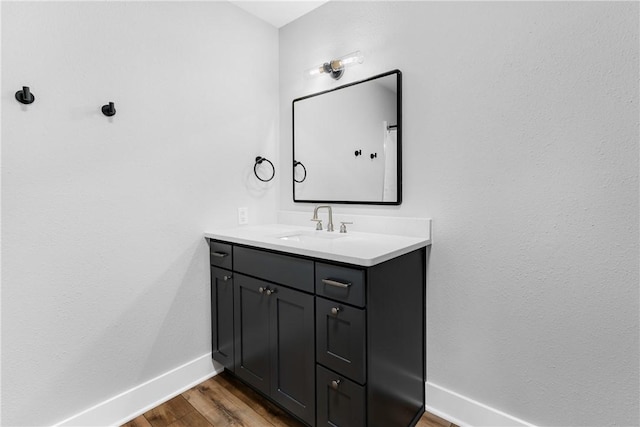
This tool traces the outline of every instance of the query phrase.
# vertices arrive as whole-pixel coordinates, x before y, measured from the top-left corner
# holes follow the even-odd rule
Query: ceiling
[[[294,0],[282,1],[260,0],[252,0],[248,1],[240,0],[231,0],[231,3],[278,28],[283,26],[316,8],[327,2],[329,0]]]

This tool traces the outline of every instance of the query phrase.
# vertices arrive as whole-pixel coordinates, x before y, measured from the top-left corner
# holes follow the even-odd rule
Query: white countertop
[[[312,257],[363,266],[372,266],[431,244],[430,238],[359,232],[350,231],[344,235],[338,232],[314,231],[314,227],[278,224],[269,225],[241,226],[235,228],[209,231],[204,233],[205,237],[219,240]]]

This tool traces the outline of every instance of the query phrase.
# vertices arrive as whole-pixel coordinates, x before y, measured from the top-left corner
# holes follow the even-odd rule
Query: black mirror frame
[[[344,204],[373,205],[400,205],[402,202],[402,103],[402,72],[397,69],[377,75],[358,81],[295,99],[292,102],[292,150],[293,160],[292,164],[296,163],[295,150],[295,102],[335,91],[390,75],[396,74],[397,78],[397,197],[397,201],[390,202],[378,201],[360,201],[338,200],[296,200],[295,193],[295,165],[292,169],[292,197],[294,203],[321,203]]]

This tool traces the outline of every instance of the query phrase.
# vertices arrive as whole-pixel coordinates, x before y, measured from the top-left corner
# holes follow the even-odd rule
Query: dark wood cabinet
[[[319,297],[316,297],[316,358],[317,362],[335,371],[340,372],[362,385],[366,382],[366,314],[365,310],[338,302]]]
[[[367,426],[374,427],[404,426],[416,423],[424,411],[426,370],[426,350],[425,343],[426,313],[425,302],[426,249],[415,251],[369,268],[367,287]]]
[[[425,369],[425,283],[427,248],[422,248],[370,267],[357,266],[279,252],[230,242],[210,240],[211,251],[213,358],[238,377],[312,427],[403,427],[415,425],[424,411]]]
[[[314,296],[281,286],[272,286],[273,293],[270,300],[271,382],[270,396],[277,402],[301,419],[313,425],[315,420],[315,382],[314,377],[315,363],[314,340]]]
[[[365,387],[351,381],[345,377],[318,365],[317,368],[317,405],[318,411],[317,426],[333,426],[366,427],[365,401],[366,397]]]
[[[235,374],[242,379],[277,402],[292,413],[303,420],[312,423],[315,416],[314,351],[314,340],[313,296],[275,284],[236,273],[235,286],[235,301],[236,365]]]
[[[211,317],[212,335],[212,357],[226,368],[232,371],[234,370],[234,310],[233,306],[234,296],[233,277],[231,271],[226,270],[219,268],[211,267],[211,301],[212,313]]]
[[[270,314],[269,305],[270,301],[266,293],[267,283],[236,273],[235,282],[235,306],[234,310],[235,322],[235,374],[265,394],[269,394],[271,370],[269,355],[270,351],[269,338],[270,329],[269,324]]]

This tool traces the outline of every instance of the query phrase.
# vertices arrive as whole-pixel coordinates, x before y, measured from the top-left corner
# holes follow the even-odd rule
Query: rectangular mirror
[[[402,202],[401,157],[402,116],[401,111],[401,71],[393,70],[364,80],[293,100],[293,202],[398,205]]]

